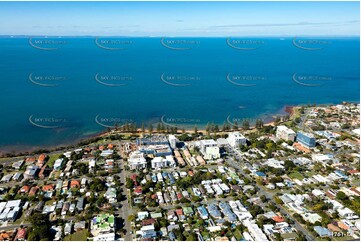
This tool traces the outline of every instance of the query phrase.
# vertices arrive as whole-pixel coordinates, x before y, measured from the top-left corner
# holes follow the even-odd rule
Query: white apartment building
[[[128,162],[131,170],[139,169],[143,169],[146,168],[147,164],[145,157],[144,159],[144,154],[139,151],[135,151],[130,154]]]
[[[164,157],[157,157],[153,158],[151,162],[151,166],[153,169],[165,167],[168,167],[168,160],[163,158]]]
[[[246,145],[247,143],[247,139],[239,132],[231,132],[228,137],[227,140],[230,146],[234,147],[238,147],[240,145]]]
[[[290,129],[283,125],[279,125],[281,126],[277,126],[276,136],[277,138],[282,139],[288,141],[294,141],[296,136],[296,133],[291,129]]]
[[[212,159],[216,159],[220,158],[220,152],[216,142],[212,139],[208,139],[210,140],[201,140],[200,143],[200,151],[203,155],[205,159],[209,160]]]

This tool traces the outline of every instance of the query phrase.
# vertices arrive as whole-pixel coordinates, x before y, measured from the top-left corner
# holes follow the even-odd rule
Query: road
[[[124,227],[126,231],[125,238],[123,238],[127,241],[131,241],[132,239],[132,235],[129,233],[133,230],[131,230],[130,221],[128,221],[129,211],[131,210],[129,205],[129,201],[128,200],[132,198],[128,197],[127,190],[125,186],[126,182],[126,173],[124,165],[124,161],[122,160],[120,163],[121,172],[119,175],[121,179],[122,187],[121,186],[122,193],[126,198],[125,200],[121,202],[121,208],[119,212],[119,214],[124,220]]]
[[[282,213],[287,215],[289,219],[291,219],[294,223],[295,228],[299,231],[303,233],[308,241],[313,241],[315,240],[314,236],[307,231],[290,213],[281,206],[275,202],[272,193],[268,192],[269,191],[264,190],[264,188],[256,183],[252,183],[260,190],[258,191],[260,195],[263,195],[268,199],[273,202],[276,207],[278,207],[281,212]],[[246,174],[240,166],[241,164],[230,157],[229,159],[226,159],[227,164],[232,167],[236,169],[239,173],[251,181],[253,181],[253,179],[247,174]]]

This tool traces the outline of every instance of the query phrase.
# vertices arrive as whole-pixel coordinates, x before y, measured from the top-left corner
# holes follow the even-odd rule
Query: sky
[[[194,36],[204,37],[243,36],[359,36],[360,12],[359,2],[0,2],[0,35],[44,35],[67,36],[84,36],[88,35],[97,36]]]

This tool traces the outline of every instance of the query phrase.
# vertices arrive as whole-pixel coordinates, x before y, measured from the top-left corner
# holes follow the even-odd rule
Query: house
[[[159,213],[154,212],[150,214],[151,218],[154,218],[155,219],[163,217],[162,213],[159,212]]]
[[[62,226],[55,226],[55,225],[51,227],[51,231],[55,234],[54,237],[54,239],[52,240],[56,241],[60,241],[62,236]]]
[[[90,223],[90,229],[91,233],[94,237],[93,241],[114,241],[115,239],[115,219],[114,215],[106,214],[100,214],[92,219]]]
[[[12,231],[4,231],[0,232],[0,241],[9,241],[13,240],[14,234],[14,232]]]
[[[86,222],[84,221],[78,221],[80,222],[76,222],[74,225],[74,231],[78,231],[86,228]]]
[[[321,216],[316,213],[302,213],[301,215],[304,220],[311,223],[312,224],[316,223],[317,222],[321,222],[322,218]]]
[[[142,186],[138,186],[134,189],[134,193],[138,195],[141,195],[142,193]]]
[[[113,187],[109,187],[104,195],[104,196],[109,202],[110,203],[116,203],[117,201],[116,196],[117,198],[116,189]]]
[[[345,208],[341,208],[337,209],[337,211],[339,215],[342,218],[349,219],[353,220],[351,219],[357,219],[358,217],[358,216],[355,212],[350,209],[346,207]]]
[[[24,179],[34,179],[36,177],[38,170],[38,166],[34,165],[29,165],[28,167],[27,165],[26,171],[24,173]]]
[[[37,186],[35,186],[31,188],[29,192],[29,196],[35,196],[39,189],[39,187]]]
[[[63,190],[67,190],[69,186],[69,181],[68,180],[64,180],[62,183],[62,188]]]
[[[21,181],[23,177],[23,174],[20,172],[18,172],[14,174],[12,178],[14,181]]]
[[[185,216],[183,212],[183,209],[176,209],[175,211],[179,221],[181,221],[185,220]]]
[[[13,176],[13,174],[6,174],[8,175],[4,175],[1,180],[2,183],[9,183]]]
[[[62,166],[63,160],[63,158],[58,158],[60,159],[56,159],[54,163],[53,168],[55,170],[60,170]]]
[[[137,218],[140,220],[142,220],[149,217],[149,212],[145,211],[143,212],[138,212],[137,214]]]
[[[151,218],[143,220],[141,222],[142,227],[143,226],[152,225],[156,223],[156,220],[154,218]]]
[[[87,180],[84,176],[81,180],[81,186],[84,188],[87,184]]]
[[[38,175],[40,179],[44,179],[45,177],[49,175],[51,169],[48,168],[48,165],[45,164],[40,170],[39,174]]]
[[[73,224],[71,220],[70,222],[66,223],[64,227],[64,235],[67,235],[72,233]]]
[[[25,228],[19,228],[17,231],[16,235],[14,240],[17,241],[24,241],[26,237],[27,229]]]
[[[22,187],[19,191],[19,193],[28,193],[30,191],[31,187],[26,185]]]
[[[169,210],[167,213],[167,219],[171,221],[175,221],[178,220],[178,219],[175,214],[175,211],[173,210]]]
[[[80,182],[77,180],[72,180],[70,183],[70,188],[80,188]]]
[[[325,237],[330,237],[332,235],[331,231],[323,227],[319,226],[315,226],[314,229],[314,230],[318,235],[318,236],[322,238]]]
[[[40,168],[44,165],[45,161],[48,156],[46,154],[42,154],[38,157],[37,166]]]
[[[137,231],[136,234],[142,235],[140,236],[144,239],[142,240],[154,240],[157,236],[157,231],[156,233],[154,225],[146,225],[148,226],[143,226],[140,231]]]
[[[22,166],[24,164],[24,160],[20,160],[15,162],[12,164],[12,167],[17,170],[19,170]]]
[[[54,191],[54,186],[55,188],[54,184],[47,184],[49,185],[44,185],[42,189],[43,192],[50,192]]]
[[[205,207],[204,206],[200,206],[196,208],[198,209],[197,210],[199,214],[202,219],[208,219],[209,215]]]
[[[192,207],[184,207],[183,209],[183,213],[187,216],[193,216],[194,213]]]
[[[66,215],[68,210],[69,210],[70,206],[70,203],[69,202],[65,202],[63,205],[61,212],[61,215]]]
[[[207,206],[208,211],[210,215],[214,218],[221,218],[221,216],[222,218],[221,213],[218,208],[215,204],[209,204],[211,205]]]
[[[76,209],[79,211],[83,211],[84,205],[84,197],[80,197],[77,201]]]
[[[339,227],[331,223],[327,225],[327,227],[332,233],[335,232],[340,232],[341,230]]]
[[[273,158],[268,159],[265,163],[264,161],[264,165],[278,169],[282,169],[283,171],[284,167],[284,161],[280,161]]]

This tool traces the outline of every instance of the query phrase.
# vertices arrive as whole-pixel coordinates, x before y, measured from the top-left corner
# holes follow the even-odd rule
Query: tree
[[[47,214],[36,213],[29,217],[29,222],[31,223],[32,231],[29,233],[28,240],[38,241],[41,240],[51,240],[50,235],[50,230],[51,224],[48,218]]]
[[[234,130],[238,130],[238,123],[236,120],[233,124],[233,128]]]
[[[348,198],[347,197],[347,196],[344,192],[340,191],[336,194],[336,198],[342,201]]]
[[[126,188],[131,189],[132,189],[134,184],[132,179],[128,178],[126,178]]]
[[[274,200],[277,204],[281,204],[282,206],[283,202],[278,196],[274,196]]]
[[[194,127],[194,133],[197,134],[198,134],[198,130],[196,124]]]
[[[145,131],[145,128],[144,123],[142,123],[141,130],[144,134]]]
[[[195,232],[190,232],[190,233],[186,238],[187,241],[197,241],[198,239],[198,238]]]
[[[289,171],[296,167],[297,166],[293,163],[294,162],[290,160],[286,160],[284,164],[285,169],[288,171]]]
[[[242,123],[242,129],[247,130],[250,128],[250,125],[248,120],[244,120]]]
[[[267,199],[265,195],[261,195],[261,197],[260,198],[263,203],[264,203],[268,200]]]
[[[151,123],[149,126],[149,133],[152,133],[153,131],[153,125]]]
[[[210,133],[211,128],[209,123],[207,123],[206,128],[206,132],[208,136]]]
[[[262,120],[261,119],[257,119],[256,122],[255,126],[258,130],[259,129],[263,128],[264,124]]]

